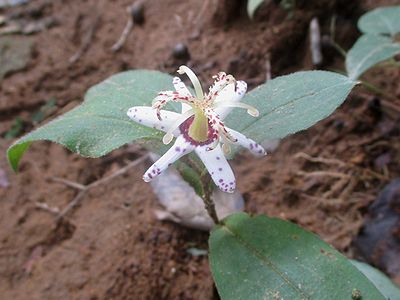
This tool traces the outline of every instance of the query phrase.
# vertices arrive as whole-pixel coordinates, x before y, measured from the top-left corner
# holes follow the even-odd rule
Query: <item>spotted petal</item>
[[[262,156],[266,155],[266,152],[263,147],[253,140],[247,137],[241,133],[232,129],[228,128],[227,129],[231,136],[235,138],[236,140],[235,144],[238,144],[245,148],[246,148],[251,151],[254,155],[258,156]]]
[[[202,146],[195,149],[196,154],[198,155],[207,169],[216,185],[223,191],[226,192],[233,193],[235,189],[236,185],[235,178],[232,170],[229,164],[224,155],[220,145],[219,144],[212,150],[208,150],[209,146]]]
[[[189,90],[186,86],[184,82],[178,77],[174,77],[173,80],[173,84],[176,91],[182,95],[190,97],[192,97],[192,96]],[[191,109],[191,106],[185,103],[182,103],[182,113],[183,113]]]
[[[236,86],[232,84],[225,87],[218,95],[215,100],[215,106],[216,106],[215,110],[222,120],[232,111],[232,107],[223,105],[225,104],[239,102],[243,97],[247,90],[247,86],[246,82],[242,81],[237,81]]]
[[[194,103],[194,97],[190,96],[183,95],[176,91],[163,91],[158,94],[158,96],[153,100],[152,107],[152,108],[156,110],[157,116],[159,119],[161,118],[160,113],[161,109],[169,102],[176,102],[192,104]]]
[[[142,179],[147,182],[151,181],[154,178],[159,175],[165,170],[172,164],[180,158],[185,155],[193,151],[195,147],[185,140],[185,138],[181,135],[177,137],[177,138],[173,146],[157,161],[146,171]]]
[[[145,126],[152,127],[159,130],[166,131],[169,129],[180,116],[180,114],[174,112],[162,110],[160,112],[161,116],[161,120],[157,118],[155,111],[151,107],[143,106],[136,106],[130,108],[127,113],[130,119]]]

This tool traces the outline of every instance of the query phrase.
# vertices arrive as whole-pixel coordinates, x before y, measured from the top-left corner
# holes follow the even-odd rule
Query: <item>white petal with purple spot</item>
[[[232,108],[233,107],[225,107],[223,106],[224,102],[239,102],[243,97],[247,90],[247,86],[246,82],[242,81],[237,81],[236,84],[236,90],[234,85],[229,85],[222,91],[220,93],[217,97],[215,101],[217,106],[215,110],[222,120],[231,112]]]
[[[220,145],[218,145],[212,150],[207,151],[208,146],[202,146],[195,149],[196,154],[198,155],[207,169],[216,185],[223,191],[226,192],[233,193],[235,189],[236,185],[235,177],[231,168],[229,164],[224,155]]]
[[[265,156],[266,152],[264,148],[259,144],[253,140],[247,137],[241,133],[232,129],[228,128],[227,127],[228,132],[237,140],[235,144],[238,144],[250,150],[254,155],[259,156]]]
[[[176,91],[182,95],[192,97],[192,96],[189,90],[179,77],[174,77],[173,80],[173,84]],[[191,106],[185,103],[182,103],[182,113],[183,113],[191,109]]]
[[[131,119],[142,125],[155,128],[156,129],[161,130],[166,132],[174,123],[176,119],[180,117],[181,114],[169,111],[160,110],[161,121],[158,119],[156,114],[153,108],[145,106],[137,106],[129,109],[127,113],[130,119]]]
[[[193,151],[195,147],[186,141],[182,135],[177,137],[177,138],[173,146],[158,160],[146,171],[142,179],[147,182],[151,181],[155,177],[159,175],[172,164],[177,160],[183,156]]]

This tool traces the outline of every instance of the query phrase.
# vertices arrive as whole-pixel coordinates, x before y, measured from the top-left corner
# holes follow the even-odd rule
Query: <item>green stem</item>
[[[215,224],[219,224],[219,219],[217,215],[214,201],[212,199],[213,186],[211,177],[205,168],[200,167],[194,160],[188,158],[187,162],[191,168],[195,170],[199,175],[200,173],[200,178],[203,189],[203,193],[202,197],[203,203],[204,201],[205,208],[208,214],[214,222]]]
[[[335,40],[336,30],[336,16],[333,16],[330,23],[330,37],[331,35],[330,41],[333,47],[346,59],[347,53]]]
[[[333,40],[331,40],[332,45],[335,49],[336,50],[345,58],[346,58],[347,54],[347,52],[338,44]]]
[[[214,222],[216,224],[220,223],[216,212],[214,200],[213,202],[212,197],[212,192],[213,190],[211,182],[211,176],[207,173],[201,177],[201,178],[203,185],[204,194],[203,197],[203,201],[207,212]]]
[[[362,85],[372,92],[377,94],[380,95],[384,96],[389,99],[393,100],[397,100],[397,98],[392,96],[393,95],[388,94],[384,91],[378,87],[374,85],[369,82],[362,80],[361,81]]]

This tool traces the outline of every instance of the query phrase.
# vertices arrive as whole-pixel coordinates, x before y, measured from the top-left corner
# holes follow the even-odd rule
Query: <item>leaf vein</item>
[[[306,294],[300,289],[298,287],[295,283],[292,282],[290,278],[283,273],[276,267],[272,261],[271,261],[264,255],[259,251],[244,240],[240,235],[236,233],[230,228],[225,224],[221,226],[227,233],[232,235],[234,237],[246,248],[255,256],[260,259],[263,264],[264,265],[271,268],[278,276],[282,278],[284,282],[299,294],[303,297],[306,297],[303,299],[310,299],[310,296]]]
[[[335,87],[349,84],[347,81],[346,83],[342,83],[330,86],[322,89],[316,92],[308,93],[299,97],[295,98],[292,100],[275,107],[271,110],[265,113],[264,113],[258,118],[253,121],[242,129],[241,130],[241,131],[245,131],[247,130],[256,123],[263,119],[264,118],[270,115],[281,108],[292,104],[304,98],[311,96],[316,95],[324,91],[325,90]]]

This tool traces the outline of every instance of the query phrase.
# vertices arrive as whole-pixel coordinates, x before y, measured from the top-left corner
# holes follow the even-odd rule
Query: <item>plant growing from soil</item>
[[[365,14],[358,20],[358,28],[363,33],[346,55],[346,71],[349,77],[354,80],[358,79],[361,75],[377,64],[392,58],[400,53],[400,42],[399,38],[400,30],[400,6],[394,6],[392,7],[380,7]],[[398,66],[398,62],[394,61],[390,63]]]
[[[185,175],[204,201],[205,207],[215,224],[209,238],[209,254],[211,270],[221,299],[387,299],[399,291],[388,281],[378,286],[373,278],[383,277],[373,269],[353,263],[315,235],[289,222],[265,216],[250,216],[245,213],[233,214],[223,220],[218,220],[211,193],[215,186],[225,192],[234,192],[236,183],[235,177],[227,161],[238,152],[237,145],[243,146],[255,154],[262,156],[266,153],[260,145],[265,140],[284,137],[308,128],[331,114],[347,97],[364,67],[351,68],[348,76],[326,71],[313,71],[299,72],[275,78],[247,93],[246,83],[222,72],[214,77],[215,81],[206,94],[193,71],[182,65],[177,73],[188,75],[194,88],[187,88],[180,78],[156,71],[140,70],[123,72],[115,75],[89,89],[81,105],[17,140],[8,150],[8,159],[13,169],[17,170],[20,159],[32,142],[42,140],[58,143],[85,157],[100,157],[128,143],[137,142],[157,153],[164,155],[145,172],[143,180],[150,181],[184,155],[191,158],[182,162],[190,172]],[[236,110],[230,112],[233,107],[244,108],[249,114]],[[174,145],[166,151],[165,146],[175,139]],[[167,104],[170,110],[162,110]],[[148,106],[153,98],[152,107]]]
[[[250,18],[253,18],[256,11],[262,4],[267,4],[271,1],[269,0],[248,0],[247,3],[247,12]],[[288,12],[288,17],[289,19],[293,17],[296,6],[296,1],[294,0],[280,0],[274,2],[279,2],[280,6],[285,10]]]

